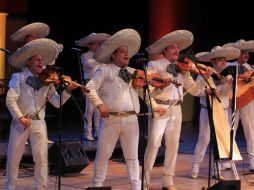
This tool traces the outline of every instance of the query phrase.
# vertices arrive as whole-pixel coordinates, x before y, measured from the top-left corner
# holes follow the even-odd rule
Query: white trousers
[[[95,129],[97,133],[99,125],[100,117],[99,112],[87,97],[86,99],[86,105],[85,118],[87,119],[88,123],[84,122],[84,129],[87,136],[92,135],[92,128],[93,122],[94,120]]]
[[[246,138],[247,150],[250,161],[250,167],[254,168],[254,120],[253,116],[254,110],[254,100],[247,105],[241,109],[237,110],[236,109],[235,118],[235,126],[234,124],[235,132],[236,132],[238,128],[238,125],[240,118],[241,120],[244,132],[245,138]]]
[[[124,156],[126,163],[127,169],[132,190],[141,190],[141,182],[139,172],[138,150],[139,136],[139,128],[136,114],[128,117],[118,117],[110,116],[109,118],[101,120],[100,127],[99,140],[97,146],[97,151],[95,160],[94,169],[93,185],[96,187],[102,186],[106,176],[107,170],[108,162],[112,154],[116,144],[119,138],[121,144]]]
[[[198,141],[195,148],[194,155],[192,163],[192,172],[196,172],[199,173],[199,164],[203,161],[206,151],[208,145],[210,141],[210,126],[209,122],[208,111],[207,109],[202,107],[200,111],[199,126],[199,134]],[[228,110],[224,110],[226,115],[227,118],[228,116]]]
[[[148,131],[148,141],[145,153],[144,161],[144,165],[145,175],[144,183],[150,184],[150,177],[151,173],[157,154],[159,148],[162,140],[163,134],[165,135],[165,147],[166,145],[165,154],[164,167],[163,186],[166,187],[173,184],[173,177],[174,175],[179,144],[180,133],[181,129],[182,119],[182,113],[180,105],[176,105],[171,109],[166,112],[163,116],[157,119],[153,119],[149,124]],[[169,107],[166,105],[160,105],[160,107]]]
[[[7,156],[6,172],[4,190],[16,190],[16,183],[18,174],[19,166],[24,150],[26,141],[30,138],[31,145],[34,164],[34,177],[35,189],[39,190],[43,190],[47,188],[48,169],[47,154],[48,156],[47,135],[46,125],[45,121],[39,120],[33,120],[31,125],[26,131],[21,125],[16,122],[12,122],[9,140]]]

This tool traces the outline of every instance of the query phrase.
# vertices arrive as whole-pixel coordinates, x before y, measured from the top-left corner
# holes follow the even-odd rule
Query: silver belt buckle
[[[125,112],[118,112],[117,115],[119,117],[123,117],[127,115],[127,113]]]
[[[33,120],[39,120],[38,114],[37,116],[35,113],[30,113],[26,115],[28,116],[27,117]]]

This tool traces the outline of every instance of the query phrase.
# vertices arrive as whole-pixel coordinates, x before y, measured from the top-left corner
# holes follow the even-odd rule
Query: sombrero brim
[[[37,39],[30,42],[26,44],[20,48],[8,58],[8,61],[11,66],[18,68],[22,68],[26,67],[26,64],[27,60],[33,56],[37,55],[41,55],[43,59],[43,65],[52,64],[59,53],[59,44],[58,44],[54,41],[49,39],[41,38],[42,39]]]
[[[240,42],[232,43],[228,43],[223,45],[223,47],[234,47],[242,51],[245,51],[254,52],[254,40],[245,41],[243,40],[238,41]]]
[[[206,62],[210,62],[214,59],[218,58],[222,58],[223,57],[227,61],[231,60],[236,59],[240,56],[240,50],[236,48],[230,47],[226,47],[228,48],[221,48],[214,51],[208,52],[201,52],[195,55],[198,61]]]
[[[110,35],[105,33],[93,33],[79,40],[75,41],[76,45],[83,47],[88,47],[89,44],[93,42],[103,42],[110,37]]]
[[[146,48],[146,50],[149,54],[153,55],[157,54],[161,54],[163,50],[164,49],[169,46],[177,44],[180,50],[180,51],[185,49],[190,46],[193,42],[194,36],[193,38],[193,34],[190,31],[186,30],[178,30],[173,32],[172,32],[164,36],[160,39],[150,46]]]
[[[34,33],[36,34],[37,38],[43,38],[49,35],[50,31],[50,29],[48,25],[43,23],[37,22],[38,23],[33,23],[25,26],[20,29],[12,35],[11,34],[10,39],[13,41],[20,42],[24,42],[25,37],[29,34]]]
[[[141,43],[141,39],[139,33],[136,31],[132,29],[123,29],[115,34],[109,38],[100,46],[96,52],[95,51],[94,58],[99,62],[106,63],[106,64],[111,62],[111,56],[114,51],[118,48],[122,46],[127,46],[128,48],[128,52],[129,58],[133,57],[138,51],[140,47]]]

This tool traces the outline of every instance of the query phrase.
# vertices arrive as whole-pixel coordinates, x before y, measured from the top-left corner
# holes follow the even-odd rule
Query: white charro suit
[[[194,155],[192,163],[192,172],[200,173],[199,172],[199,165],[203,160],[208,145],[210,141],[210,129],[208,113],[207,107],[206,96],[205,90],[198,94],[199,97],[200,95],[200,102],[201,106],[199,122],[199,134],[198,141],[195,148]],[[220,99],[226,115],[226,117],[228,117],[229,99],[229,92],[231,89],[228,83],[221,83],[216,86],[211,82],[212,87],[217,88],[216,93]],[[213,81],[212,77],[211,79],[210,77],[209,81]]]
[[[249,158],[250,165],[249,166],[250,169],[254,170],[254,121],[253,117],[254,109],[254,100],[251,101],[251,102],[242,108],[241,109],[237,109],[235,113],[235,124],[234,126],[235,132],[237,131],[238,127],[239,120],[241,119],[242,124],[244,132],[245,138],[246,138],[247,150]],[[253,68],[247,63],[243,64],[243,66],[245,69],[246,70],[253,70]],[[236,65],[238,64],[238,69],[239,71],[240,67],[238,63],[237,62],[233,62],[232,65]]]
[[[94,106],[88,98],[86,98],[86,103],[85,118],[86,118],[88,123],[85,122],[84,125],[84,129],[87,137],[88,136],[92,136],[92,126],[93,122],[91,121],[94,121],[95,128],[96,132],[98,132],[99,122],[100,119],[98,110]],[[85,80],[88,81],[91,79],[95,71],[101,63],[97,62],[93,57],[94,53],[90,51],[87,52],[81,55],[81,62],[83,67],[84,77]],[[96,134],[97,136],[99,135],[97,134]]]
[[[118,139],[120,140],[126,163],[132,190],[140,190],[141,186],[139,172],[138,152],[139,132],[138,122],[136,114],[129,114],[131,115],[123,116],[111,115],[105,119],[101,119],[98,145],[94,168],[94,177],[93,182],[94,186],[102,186],[106,176],[108,161],[111,156]],[[101,104],[103,104],[108,108],[109,112],[124,112],[135,111],[135,113],[139,113],[139,102],[137,90],[132,87],[131,83],[126,83],[123,79],[118,76],[120,68],[112,63],[105,65],[101,65],[96,71],[93,77],[87,85],[87,87],[90,91],[87,96],[96,107]],[[127,67],[128,71],[132,71],[131,68]]]
[[[48,172],[47,155],[48,150],[47,145],[47,132],[45,120],[45,105],[38,114],[38,118],[32,121],[31,125],[28,129],[24,130],[24,128],[20,123],[18,119],[23,116],[30,114],[35,114],[42,106],[45,102],[46,98],[49,98],[49,102],[55,106],[55,107],[59,107],[60,103],[60,97],[57,93],[55,89],[54,85],[44,86],[37,91],[33,87],[29,86],[26,82],[28,76],[32,76],[32,73],[28,69],[24,69],[22,72],[13,74],[9,84],[10,89],[8,91],[6,100],[6,104],[13,118],[11,123],[7,157],[5,184],[4,189],[8,190],[12,190],[16,189],[16,183],[18,174],[19,164],[22,157],[27,139],[29,138],[31,143],[33,158],[35,164],[34,168],[35,188],[39,190],[46,189]],[[62,95],[63,104],[71,96],[64,91]]]
[[[173,185],[173,179],[175,168],[179,143],[179,139],[180,135],[182,120],[182,113],[180,104],[173,106],[173,108],[169,110],[162,116],[154,119],[150,118],[149,120],[148,133],[148,142],[145,153],[144,165],[145,173],[145,177],[144,182],[150,185],[150,176],[156,157],[159,147],[160,147],[163,134],[165,134],[165,143],[166,147],[165,154],[164,169],[163,186],[166,187]],[[183,73],[185,74],[179,73],[176,79],[183,85],[178,88],[172,84],[162,90],[156,89],[157,93],[152,99],[152,105],[153,109],[159,107],[168,108],[169,105],[160,104],[155,101],[156,99],[160,101],[174,101],[180,98],[183,94],[183,87],[187,90],[191,88],[190,93],[194,95],[198,94],[202,90],[203,90],[206,84],[202,78],[198,85],[195,82],[192,78],[189,72]],[[173,74],[167,73],[167,68],[170,63],[167,59],[163,58],[156,61],[152,61],[148,63],[148,72],[156,73],[156,72],[160,73],[164,76],[168,76],[173,78]]]

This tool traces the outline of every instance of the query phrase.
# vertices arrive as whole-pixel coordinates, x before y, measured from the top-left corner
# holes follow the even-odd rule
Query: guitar
[[[253,100],[254,100],[254,70],[250,70],[243,73],[243,74],[238,76],[238,78],[237,82],[238,88],[236,100],[236,107],[237,109],[241,109],[242,108],[248,104]]]

